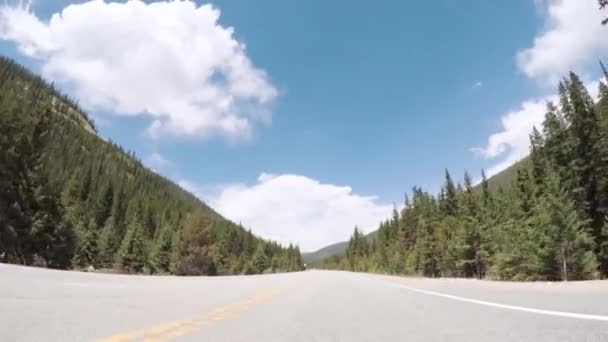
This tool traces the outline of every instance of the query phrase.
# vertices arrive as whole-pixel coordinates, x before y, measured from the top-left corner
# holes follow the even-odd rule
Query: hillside
[[[324,259],[330,258],[335,255],[339,255],[344,253],[348,246],[348,241],[342,241],[322,248],[316,251],[308,253],[302,253],[303,262],[309,264],[313,264]]]
[[[57,91],[54,87],[9,59],[0,57],[0,165],[7,166],[0,169],[0,261],[58,268],[110,267],[127,272],[170,272],[178,274],[231,274],[300,269],[300,252],[294,245],[287,248],[273,242],[262,240],[243,228],[225,219],[187,191],[143,166],[133,153],[124,150],[116,144],[98,137],[93,123],[75,101]]]
[[[504,188],[508,187],[516,181],[517,175],[517,170],[522,164],[527,163],[528,157],[526,157],[521,160],[515,163],[504,170],[489,178],[488,183],[490,190],[495,191],[500,187]],[[479,184],[475,189],[480,189]]]

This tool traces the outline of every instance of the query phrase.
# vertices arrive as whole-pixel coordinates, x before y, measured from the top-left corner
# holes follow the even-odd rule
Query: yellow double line
[[[139,341],[154,342],[167,341],[173,338],[185,335],[215,322],[225,320],[236,316],[246,311],[252,307],[268,301],[277,295],[302,285],[306,281],[303,280],[292,283],[284,288],[278,288],[266,290],[257,294],[253,297],[246,300],[218,308],[210,312],[187,319],[170,322],[144,329],[114,335],[100,340],[100,342],[116,342]]]

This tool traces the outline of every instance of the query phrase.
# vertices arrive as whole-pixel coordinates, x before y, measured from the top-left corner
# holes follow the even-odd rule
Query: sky
[[[0,52],[33,69],[77,99],[98,125],[99,134],[134,152],[148,167],[181,185],[231,220],[242,223],[261,236],[284,243],[296,243],[306,252],[348,238],[355,226],[370,232],[404,201],[405,194],[415,185],[437,193],[446,168],[459,180],[467,169],[478,180],[482,168],[491,176],[528,154],[528,132],[542,121],[547,101],[554,99],[557,80],[575,70],[595,92],[600,72],[597,61],[608,56],[607,28],[600,26],[602,15],[595,0],[419,1],[376,0],[338,1],[313,0],[303,1],[127,1],[7,0],[0,4]]]

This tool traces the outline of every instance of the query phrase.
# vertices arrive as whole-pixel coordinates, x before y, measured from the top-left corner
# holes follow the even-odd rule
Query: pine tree
[[[529,216],[531,212],[533,205],[533,197],[534,191],[533,184],[530,179],[527,165],[524,165],[517,170],[517,195],[521,214],[525,217]]]
[[[602,246],[602,229],[608,208],[608,196],[605,192],[608,187],[608,178],[606,174],[608,170],[608,138],[602,128],[596,111],[596,107],[591,97],[581,81],[575,74],[571,73],[570,77],[567,83],[567,93],[571,111],[571,117],[569,130],[572,149],[572,157],[568,165],[572,170],[572,178],[564,183],[567,189],[572,195],[577,209],[582,217],[589,220],[589,229],[597,247]],[[600,272],[604,274],[608,273],[608,261],[601,259]],[[596,248],[595,252],[600,253]]]
[[[389,254],[390,234],[388,224],[382,221],[377,231],[376,237],[374,240],[374,247],[377,258],[378,269],[383,271],[389,269]]]
[[[539,247],[546,249],[549,258],[544,262],[548,264],[544,267],[545,276],[549,279],[574,280],[589,279],[595,276],[597,265],[593,253],[593,238],[588,234],[585,221],[580,219],[573,202],[568,198],[568,194],[562,190],[556,175],[552,174],[547,177],[547,194],[540,200],[535,208],[535,214],[538,218],[535,223],[538,228],[544,231],[547,239],[545,244],[539,243]]]
[[[472,217],[477,217],[479,209],[479,204],[477,196],[473,188],[472,180],[468,172],[465,172],[464,179],[464,185],[465,189],[462,198],[462,208],[464,215]]]
[[[62,202],[65,206],[69,208],[73,208],[79,206],[80,202],[80,184],[77,176],[73,175],[66,184],[65,189],[62,195]]]
[[[127,232],[124,237],[118,253],[118,267],[123,270],[130,272],[142,272],[147,261],[144,237],[144,230],[142,220],[142,210],[140,204],[136,210],[135,216],[131,221],[127,229]]]
[[[490,193],[489,184],[485,171],[483,168],[481,172],[482,176],[481,189],[482,189],[481,202],[483,208],[489,210],[491,210],[493,202],[493,197],[491,191]]]
[[[440,273],[437,249],[438,245],[436,239],[433,229],[433,225],[428,222],[424,217],[419,220],[418,227],[419,237],[417,241],[417,254],[419,258],[419,272],[423,275],[429,277],[437,277]]]
[[[49,182],[43,171],[43,164],[45,156],[43,148],[48,143],[47,139],[50,128],[50,113],[44,112],[35,124],[30,141],[30,151],[27,158],[27,184],[29,192],[29,206],[32,211],[32,218],[30,232],[31,247],[36,257],[40,259],[45,266],[56,268],[66,268],[70,266],[74,248],[74,236],[71,224],[63,222],[63,209],[58,198],[49,187]]]
[[[574,144],[574,154],[569,166],[574,170],[574,186],[570,190],[574,196],[578,207],[588,218],[592,220],[591,225],[597,232],[603,223],[596,214],[597,208],[597,192],[598,188],[597,179],[594,172],[597,166],[597,159],[596,148],[599,137],[599,122],[595,112],[593,100],[576,74],[571,73],[567,86],[569,101],[572,111],[569,130],[571,133]]]
[[[113,262],[114,257],[121,245],[127,230],[126,225],[127,218],[126,211],[126,194],[121,189],[114,194],[110,217],[106,221],[106,223],[103,227],[100,239],[100,261],[105,264]]]
[[[67,268],[71,266],[71,261],[73,257],[76,240],[71,224],[63,220],[63,211],[56,197],[45,193],[42,187],[37,193],[37,200],[36,211],[32,217],[31,236],[33,240],[36,253],[45,260],[46,266],[53,268]]]
[[[0,262],[17,262],[19,258],[19,249],[20,233],[26,230],[29,223],[28,217],[24,209],[25,199],[23,194],[19,189],[18,184],[23,181],[22,162],[22,158],[18,151],[15,147],[20,138],[17,133],[21,131],[18,119],[11,111],[0,108],[0,117],[2,121],[0,125],[0,166]]]
[[[144,231],[147,238],[154,238],[156,231],[157,227],[156,226],[156,221],[152,206],[148,206],[148,207],[145,211],[143,225],[144,223]]]
[[[487,254],[482,249],[482,242],[480,216],[480,210],[477,196],[473,189],[471,177],[468,173],[465,173],[465,191],[463,194],[463,209],[462,220],[465,227],[465,231],[463,263],[463,271],[465,276],[482,278],[486,271],[487,265]]]
[[[464,276],[462,269],[463,268],[462,261],[464,257],[466,247],[465,240],[466,234],[465,227],[459,218],[452,216],[445,216],[437,227],[436,235],[437,243],[437,247],[440,252],[440,258],[439,267],[441,276],[446,277],[455,277]]]
[[[350,269],[354,271],[366,271],[367,267],[365,261],[369,253],[368,244],[365,236],[359,231],[358,227],[355,227],[352,237],[350,239],[346,254],[350,265]]]
[[[264,250],[263,245],[260,244],[257,248],[252,259],[252,266],[254,269],[256,274],[257,273],[261,273],[265,271],[269,266],[269,262],[266,254]]]
[[[435,229],[437,225],[438,212],[437,204],[432,196],[418,188],[414,190],[414,206],[417,207],[416,233],[417,239],[416,238],[415,254],[417,258],[417,271],[424,276],[432,277],[436,277],[440,275],[440,263],[441,265],[439,246]]]
[[[73,265],[80,268],[85,268],[89,266],[97,266],[98,246],[97,227],[94,218],[92,218],[87,222],[80,220],[76,228],[76,234],[78,243],[74,254]]]
[[[531,148],[530,153],[531,169],[531,173],[535,186],[535,196],[541,196],[544,190],[544,183],[545,175],[547,164],[544,148],[544,139],[541,134],[536,127],[533,127],[533,131],[530,137]]]
[[[608,87],[604,81],[600,81],[598,91],[599,95],[599,99],[596,105],[598,116],[601,122],[605,125],[608,120]]]
[[[547,161],[551,163],[557,172],[561,180],[565,186],[569,186],[572,175],[572,171],[568,165],[572,159],[573,142],[567,131],[567,123],[563,115],[554,104],[548,102],[547,110],[543,124],[544,141],[543,146],[543,152]],[[560,86],[561,108],[569,108],[567,94],[565,94],[565,88],[562,83]]]
[[[173,252],[173,239],[174,241],[173,230],[169,226],[165,226],[161,231],[160,235],[159,240],[156,245],[154,255],[154,263],[157,270],[163,272],[169,272],[171,264],[171,259]]]
[[[200,211],[194,211],[187,219],[181,232],[173,264],[173,272],[179,275],[214,275],[217,271],[210,253],[209,227],[211,223]]]
[[[444,185],[445,193],[445,199],[442,208],[443,212],[447,215],[456,215],[458,212],[458,208],[457,191],[452,179],[450,175],[448,170],[446,168],[445,173],[445,181]]]
[[[92,171],[90,167],[89,167],[85,173],[81,184],[80,189],[79,199],[81,203],[86,203],[87,200],[91,191],[92,175]]]
[[[492,267],[490,271],[492,277],[505,280],[516,280],[521,281],[542,279],[541,273],[543,266],[541,255],[543,251],[539,245],[542,236],[539,231],[530,225],[532,219],[528,218],[523,222],[513,219],[499,223],[497,229],[502,232],[501,237],[500,248],[494,256],[492,262]]]
[[[113,188],[111,183],[108,183],[105,187],[105,189],[101,192],[101,196],[98,200],[96,204],[96,211],[95,218],[97,226],[101,227],[105,225],[106,221],[110,216],[112,212],[113,196]]]

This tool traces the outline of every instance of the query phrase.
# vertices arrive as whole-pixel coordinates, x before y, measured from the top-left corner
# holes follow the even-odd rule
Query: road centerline
[[[276,296],[300,286],[304,284],[306,280],[298,280],[284,287],[267,289],[256,294],[252,297],[233,303],[218,307],[206,313],[200,314],[190,318],[163,323],[150,327],[117,334],[97,340],[101,342],[152,341],[167,341],[173,338],[185,335],[201,328],[207,325],[235,317],[257,305],[261,304],[270,300]]]

